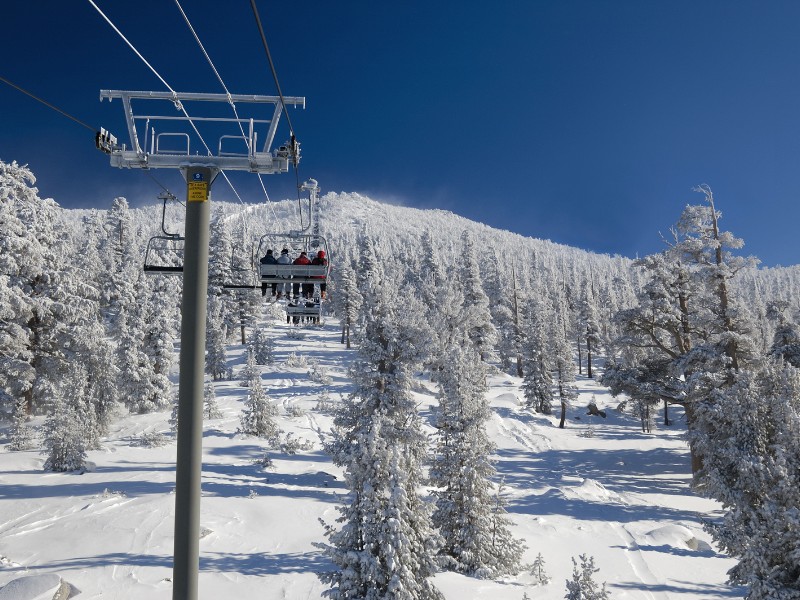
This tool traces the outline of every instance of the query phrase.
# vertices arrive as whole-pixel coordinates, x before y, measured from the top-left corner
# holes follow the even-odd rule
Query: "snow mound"
[[[593,479],[584,478],[578,486],[562,488],[566,497],[570,498],[590,501],[605,502],[609,501],[618,502],[622,502],[619,494],[608,490],[603,484]]]
[[[70,584],[64,581],[56,574],[47,574],[22,577],[11,581],[0,589],[0,600],[65,600],[76,595],[80,592]]]
[[[667,546],[684,549],[688,549],[701,552],[709,552],[714,551],[707,542],[697,539],[689,529],[681,525],[674,524],[658,528],[647,533],[645,536],[650,543],[655,546]]]
[[[504,393],[497,395],[490,399],[490,405],[506,404],[510,405],[514,407],[519,406],[520,403],[517,395],[513,393]]]

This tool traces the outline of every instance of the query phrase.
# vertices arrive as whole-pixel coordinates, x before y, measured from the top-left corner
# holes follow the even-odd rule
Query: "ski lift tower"
[[[295,138],[276,149],[272,149],[281,112],[288,105],[305,107],[305,98],[251,95],[100,90],[100,100],[120,99],[125,113],[130,146],[118,144],[115,137],[103,129],[96,137],[96,147],[110,155],[111,165],[121,168],[160,169],[180,169],[187,186],[180,359],[173,582],[173,600],[195,600],[198,596],[202,443],[202,420],[209,243],[210,186],[222,170],[237,170],[263,174],[287,173],[290,162],[296,165],[299,158],[299,148]],[[209,107],[209,103],[254,106],[254,112],[266,105],[273,105],[271,118],[226,118],[216,116],[190,117],[186,105]],[[217,131],[216,154],[204,141],[197,128],[198,123]],[[155,109],[139,115],[133,112],[134,101]],[[266,130],[262,141],[258,139],[258,130]],[[165,130],[156,132],[156,123]]]

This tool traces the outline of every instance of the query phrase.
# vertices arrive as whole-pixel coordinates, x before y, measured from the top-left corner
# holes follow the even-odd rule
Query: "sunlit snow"
[[[636,420],[615,410],[619,402],[594,381],[578,378],[580,399],[570,408],[567,429],[559,430],[557,418],[533,414],[522,407],[521,380],[497,373],[490,378],[489,398],[493,415],[487,427],[496,444],[497,472],[503,481],[514,533],[528,545],[524,560],[531,564],[540,552],[551,583],[539,587],[529,571],[498,581],[474,579],[442,571],[433,581],[449,600],[480,599],[488,600],[562,599],[572,571],[571,558],[583,554],[595,556],[598,582],[607,582],[612,598],[638,600],[741,598],[743,591],[725,585],[726,571],[735,563],[713,549],[700,521],[717,515],[718,505],[692,494],[685,425],[678,410],[673,408],[674,426],[643,435]],[[263,367],[262,381],[270,399],[278,405],[280,427],[314,446],[292,456],[268,449],[264,440],[235,433],[246,392],[235,374],[244,367],[243,346],[229,347],[235,377],[216,383],[216,396],[225,418],[205,422],[200,580],[201,598],[269,599],[319,598],[325,589],[314,573],[332,567],[313,545],[324,540],[322,520],[334,525],[337,505],[348,500],[340,473],[320,447],[332,424],[332,413],[316,408],[324,387],[334,407],[351,389],[346,367],[356,351],[343,348],[338,322],[330,318],[322,327],[292,328],[275,316],[266,331],[276,340],[276,364]],[[124,416],[115,423],[101,450],[88,453],[93,468],[83,474],[44,473],[39,452],[3,452],[0,476],[0,586],[30,576],[0,591],[0,599],[50,598],[62,579],[80,591],[76,598],[117,598],[149,600],[171,597],[176,443],[167,412]],[[422,378],[413,392],[428,423],[435,405],[434,387]],[[142,434],[165,434],[168,444],[158,447],[142,446]],[[308,374],[314,361],[332,378],[326,386]],[[593,397],[608,418],[587,415],[586,407]],[[274,466],[266,470],[256,464],[268,451]],[[31,586],[51,587],[37,591],[50,596],[32,596]]]

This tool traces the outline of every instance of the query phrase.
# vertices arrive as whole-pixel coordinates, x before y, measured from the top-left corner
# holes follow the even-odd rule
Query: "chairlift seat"
[[[183,273],[184,269],[182,265],[174,266],[162,265],[158,265],[144,264],[143,271],[147,273],[155,273],[174,274]]]
[[[328,269],[328,265],[276,264],[260,264],[260,278],[262,283],[286,283],[287,280],[293,283],[325,283],[327,278]]]
[[[300,301],[297,305],[289,304],[286,305],[286,311],[287,315],[300,317],[301,316],[306,316],[319,317],[321,313],[320,302]]]
[[[143,268],[144,272],[150,274],[183,274],[184,252],[185,237],[177,235],[164,235],[162,236],[154,236],[148,241]]]

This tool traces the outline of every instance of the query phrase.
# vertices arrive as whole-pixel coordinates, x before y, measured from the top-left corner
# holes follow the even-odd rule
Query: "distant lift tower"
[[[173,600],[197,600],[198,594],[202,444],[202,420],[209,242],[209,188],[221,170],[236,170],[267,174],[288,172],[289,164],[299,161],[299,147],[294,139],[275,150],[271,150],[282,109],[288,105],[305,107],[305,98],[247,95],[100,90],[100,100],[120,98],[124,109],[131,146],[117,144],[116,139],[104,130],[96,138],[98,148],[109,154],[112,167],[145,169],[180,168],[187,185],[180,361],[173,586]],[[216,114],[223,114],[225,107],[220,104],[245,105],[256,110],[265,104],[274,106],[270,119],[226,118],[219,116],[190,117],[187,106],[204,106],[206,115],[213,108]],[[216,155],[200,136],[196,124],[202,124],[205,131],[213,131],[217,140]],[[160,109],[136,116],[132,105],[134,101],[149,101],[146,105]],[[266,129],[262,142],[258,138],[258,129]],[[156,123],[166,131],[155,131]]]

